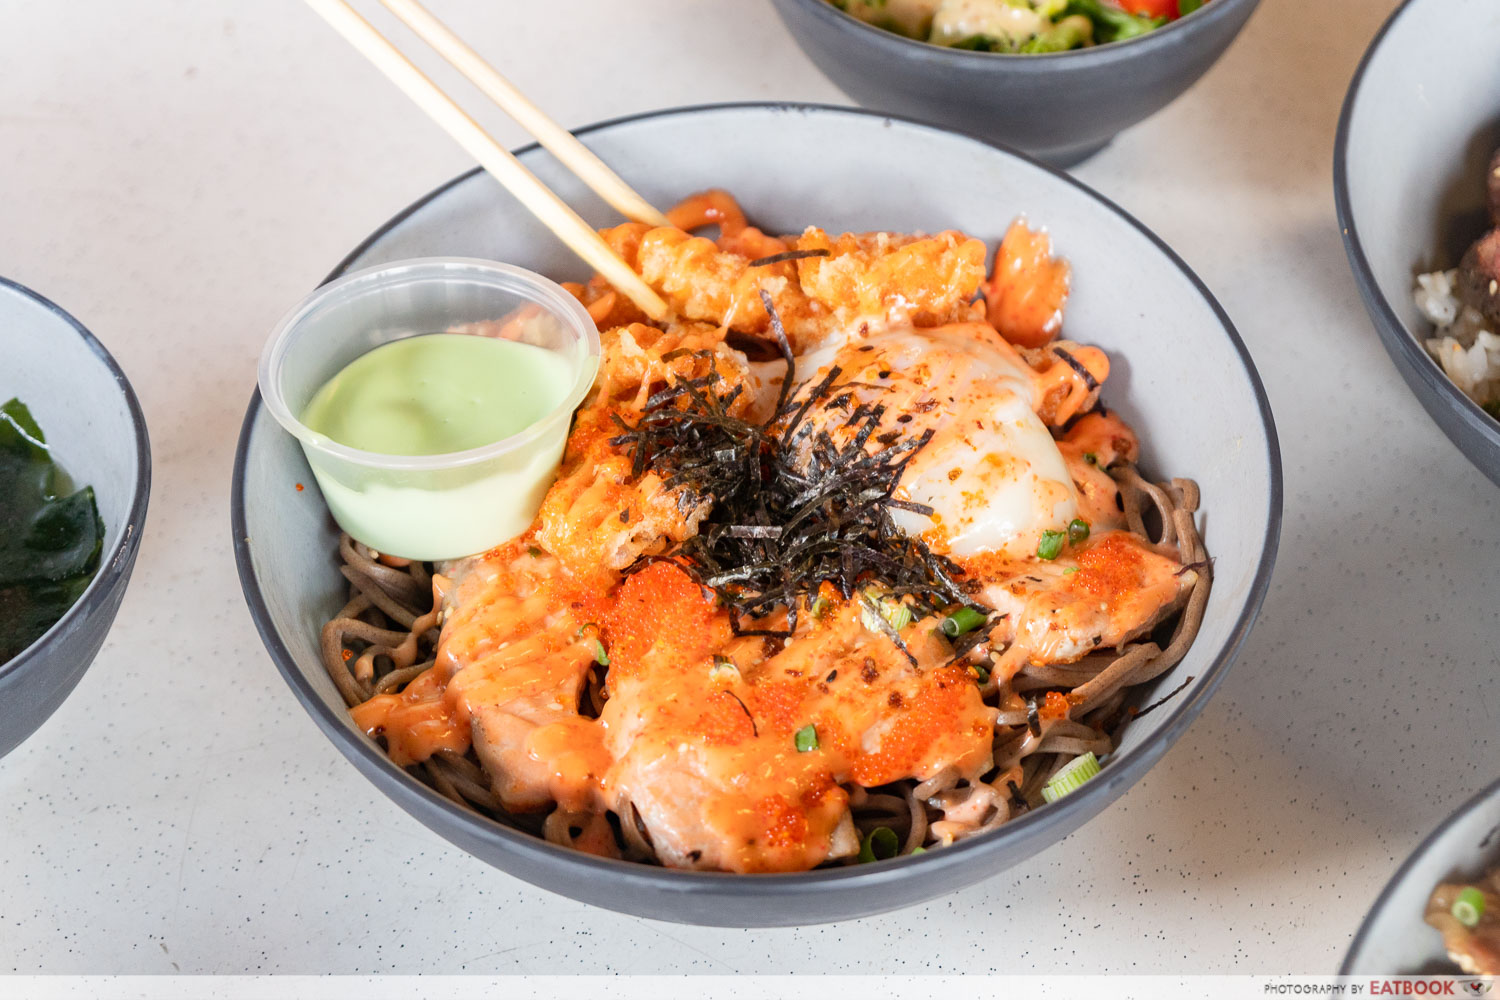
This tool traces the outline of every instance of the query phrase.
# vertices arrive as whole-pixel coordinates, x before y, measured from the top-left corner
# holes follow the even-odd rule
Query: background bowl
[[[1422,344],[1434,331],[1413,303],[1415,274],[1455,266],[1467,247],[1487,229],[1484,208],[1484,170],[1489,157],[1500,144],[1500,64],[1495,43],[1500,37],[1500,5],[1491,0],[1407,0],[1390,18],[1367,50],[1346,97],[1336,139],[1334,174],[1336,206],[1345,246],[1362,298],[1388,353],[1413,392],[1441,429],[1482,472],[1500,484],[1500,425],[1454,385]]]
[[[105,534],[98,572],[81,597],[40,639],[0,667],[0,757],[16,747],[56,710],[92,662],[113,622],[133,567],[146,515],[151,475],[149,442],[143,414],[129,382],[112,357],[90,332],[55,304],[20,285],[0,278],[0,403],[15,396],[27,405],[41,428],[56,460],[78,486],[93,485]]]
[[[1441,934],[1422,919],[1428,899],[1439,882],[1476,878],[1500,865],[1500,782],[1496,782],[1463,805],[1422,842],[1385,886],[1356,934],[1339,972],[1345,976],[1386,976],[1428,973],[1459,973],[1443,946]]]
[[[1006,55],[940,47],[878,29],[833,7],[827,0],[772,0],[802,49],[833,83],[866,108],[894,112],[966,132],[1028,152],[1056,166],[1071,166],[1098,151],[1117,133],[1163,109],[1213,65],[1245,24],[1260,0],[1212,0],[1195,13],[1133,40],[1047,55]]]
[[[1266,397],[1244,346],[1213,298],[1167,247],[1117,208],[1065,176],[967,137],[851,109],[772,105],[732,105],[661,112],[584,129],[580,136],[650,200],[663,206],[706,187],[725,186],[739,196],[752,220],[773,232],[798,232],[813,222],[836,230],[934,231],[954,226],[994,243],[1020,212],[1049,227],[1056,249],[1072,261],[1074,280],[1066,326],[1072,337],[1104,346],[1113,361],[1107,400],[1141,431],[1144,467],[1161,473],[1197,477],[1202,487],[1206,546],[1216,561],[1215,582],[1202,630],[1186,659],[1143,694],[1148,699],[1189,681],[1173,701],[1131,725],[1101,776],[1059,803],[1021,817],[992,833],[910,859],[802,874],[753,876],[685,872],[601,859],[564,849],[459,808],[394,764],[353,725],[317,654],[319,628],[344,603],[334,527],[317,493],[288,488],[311,480],[299,446],[253,397],[241,434],[231,495],[234,543],[247,603],[274,661],[319,725],[361,771],[414,816],[460,847],[531,883],[589,902],[642,916],[693,923],[738,926],[806,924],[871,914],[917,903],[997,872],[1049,846],[1102,810],[1154,765],[1205,705],[1246,636],[1266,591],[1280,527],[1281,463]],[[393,259],[447,253],[506,260],[561,279],[586,277],[585,269],[486,175],[463,175],[404,211],[353,253],[336,272]],[[615,216],[540,149],[528,148],[520,158],[592,223],[613,224]]]

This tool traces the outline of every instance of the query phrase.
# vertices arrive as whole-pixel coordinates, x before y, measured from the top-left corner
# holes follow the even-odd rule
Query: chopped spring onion
[[[816,619],[822,619],[831,611],[833,602],[819,594],[811,603],[809,610],[812,616]]]
[[[953,638],[973,630],[984,624],[987,616],[973,608],[967,607],[961,607],[942,621],[940,627],[946,636]]]
[[[926,848],[920,845],[914,848],[913,848],[909,855],[914,856],[926,853]]]
[[[858,857],[859,863],[866,863],[894,858],[900,850],[900,842],[896,833],[888,827],[876,827],[862,839]]]
[[[1067,537],[1064,532],[1051,530],[1044,530],[1041,534],[1037,549],[1037,557],[1046,560],[1054,560],[1061,554]]]
[[[1083,455],[1084,460],[1090,465],[1098,465],[1098,458],[1093,452],[1085,452]]]
[[[987,684],[990,677],[990,670],[985,665],[975,665],[971,667],[976,680],[979,685]]]
[[[810,752],[818,749],[819,745],[815,725],[810,724],[795,732],[794,739],[795,748],[799,752]]]
[[[595,662],[601,666],[608,666],[610,661],[602,642],[598,637],[601,630],[599,625],[594,622],[586,622],[577,629],[575,636],[582,637],[588,630],[593,630],[594,634],[592,642],[595,653]]]
[[[594,662],[603,667],[609,666],[609,655],[604,650],[604,644],[597,639],[600,629],[597,622],[584,622],[577,629],[573,636],[581,636],[589,630],[594,630]]]
[[[861,612],[862,622],[869,631],[884,631],[873,618],[877,612],[893,630],[899,632],[911,624],[913,617],[910,607],[893,598],[881,598],[874,590],[866,591],[864,605]]]
[[[1450,911],[1453,917],[1466,927],[1473,928],[1478,924],[1485,911],[1486,903],[1484,893],[1480,890],[1471,886],[1463,889],[1458,893]]]
[[[1088,522],[1080,518],[1075,518],[1069,523],[1067,531],[1068,541],[1072,544],[1077,545],[1087,540],[1090,534],[1090,526]]]
[[[1094,753],[1090,751],[1074,759],[1057,772],[1042,790],[1043,799],[1049,804],[1072,793],[1100,773],[1100,766]]]
[[[724,680],[733,680],[738,679],[740,675],[737,667],[732,660],[716,654],[713,659],[713,665],[709,672],[710,679],[715,681]]]

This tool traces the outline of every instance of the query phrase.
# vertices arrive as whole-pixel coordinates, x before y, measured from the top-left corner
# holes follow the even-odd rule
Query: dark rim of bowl
[[[903,55],[918,59],[968,61],[976,67],[986,60],[996,66],[1002,61],[1018,67],[1031,62],[1040,66],[1065,60],[1102,66],[1138,55],[1144,56],[1173,40],[1189,28],[1232,16],[1222,12],[1240,6],[1256,7],[1260,0],[1209,0],[1198,10],[1150,32],[1129,39],[1055,53],[1024,54],[985,52],[938,45],[875,27],[835,7],[826,0],[790,0],[834,28],[859,35],[894,56]]]
[[[111,354],[95,336],[74,317],[55,303],[20,283],[0,277],[0,286],[34,302],[71,327],[110,372],[123,395],[132,420],[137,458],[137,483],[124,523],[108,552],[101,553],[99,567],[83,594],[44,634],[9,661],[0,664],[0,676],[23,669],[30,660],[41,653],[54,635],[78,619],[89,616],[108,599],[118,578],[126,572],[140,543],[148,505],[151,480],[151,454],[145,418],[136,395],[128,379]]]
[[[1397,889],[1406,879],[1413,868],[1429,854],[1454,825],[1473,811],[1495,798],[1500,798],[1500,781],[1496,781],[1468,799],[1431,831],[1406,858],[1386,884],[1367,913],[1352,941],[1339,970],[1339,976],[1353,976],[1352,964],[1355,958],[1364,947],[1376,920],[1389,906]],[[1462,865],[1465,859],[1455,857],[1453,865]]]
[[[1343,103],[1335,137],[1333,178],[1336,213],[1346,254],[1364,302],[1378,328],[1383,326],[1390,336],[1382,338],[1387,347],[1399,353],[1396,363],[1419,377],[1426,387],[1455,404],[1455,416],[1479,435],[1500,442],[1500,424],[1459,388],[1429,353],[1416,334],[1399,317],[1378,284],[1359,237],[1349,192],[1348,149],[1354,114],[1366,73],[1389,33],[1418,0],[1404,0],[1381,27],[1366,50],[1352,79]]]
[[[251,436],[261,405],[258,389],[253,392],[237,445],[231,492],[231,524],[236,561],[244,593],[256,626],[277,667],[305,709],[350,760],[358,759],[401,782],[401,786],[476,838],[500,838],[531,857],[564,861],[622,881],[666,882],[688,891],[737,882],[748,892],[784,890],[790,893],[854,879],[870,882],[894,881],[910,868],[954,865],[1002,840],[1016,838],[1033,827],[1053,825],[1095,799],[1111,800],[1115,789],[1136,784],[1153,763],[1152,752],[1175,743],[1216,690],[1247,637],[1267,591],[1278,546],[1282,513],[1282,470],[1278,440],[1268,398],[1249,353],[1226,313],[1200,279],[1161,239],[1116,204],[1065,173],[1020,152],[955,130],[943,129],[913,119],[857,108],[789,102],[732,102],[671,108],[608,119],[576,130],[578,136],[638,121],[729,111],[768,111],[861,117],[898,122],[941,135],[955,135],[1044,171],[1120,217],[1153,244],[1183,275],[1213,311],[1238,356],[1251,386],[1266,434],[1270,494],[1260,560],[1244,606],[1217,655],[1198,675],[1201,684],[1190,695],[1171,706],[1161,728],[1136,747],[1113,756],[1103,775],[1115,779],[1092,782],[1048,809],[1029,812],[997,829],[915,857],[907,856],[880,863],[747,877],[736,873],[685,871],[597,857],[554,844],[461,807],[395,765],[376,744],[350,730],[346,714],[327,705],[304,676],[274,627],[251,561],[246,527],[245,468]],[[355,248],[324,281],[337,277],[384,235],[446,192],[483,171],[478,166],[442,184],[394,216]],[[520,156],[540,148],[534,143],[515,151]]]

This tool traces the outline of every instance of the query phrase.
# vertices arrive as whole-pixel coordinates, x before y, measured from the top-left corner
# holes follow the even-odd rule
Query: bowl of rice
[[[1334,150],[1336,205],[1346,250],[1364,302],[1386,349],[1420,402],[1447,436],[1490,479],[1500,484],[1500,60],[1496,60],[1493,40],[1500,36],[1500,7],[1491,0],[1407,0],[1391,16],[1368,49],[1346,96]]]

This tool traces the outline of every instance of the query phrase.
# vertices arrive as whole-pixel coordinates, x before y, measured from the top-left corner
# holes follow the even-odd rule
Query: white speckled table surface
[[[1499,694],[1492,590],[1500,557],[1500,495],[1434,427],[1389,363],[1358,301],[1332,212],[1331,151],[1339,105],[1360,54],[1395,0],[1267,0],[1228,55],[1183,98],[1075,172],[1160,233],[1211,287],[1239,327],[1263,375],[1281,432],[1286,472],[1285,524],[1276,576],[1260,622],[1218,696],[1161,765],[1087,828],[1016,868],[931,904],[848,924],[766,931],[699,929],[621,917],[536,890],[448,846],[359,778],[299,707],[265,655],[242,600],[229,547],[228,493],[233,447],[264,336],[276,318],[370,230],[419,194],[468,166],[463,155],[294,0],[0,0],[0,272],[62,303],[105,341],[135,383],[151,427],[156,477],[140,560],[113,633],[74,695],[30,741],[0,762],[0,972],[592,972],[1333,971],[1365,910],[1398,862],[1443,815],[1494,777]],[[844,100],[796,48],[766,2],[710,0],[431,2],[566,125],[676,104],[749,99]],[[519,145],[520,131],[496,115],[495,134]]]

